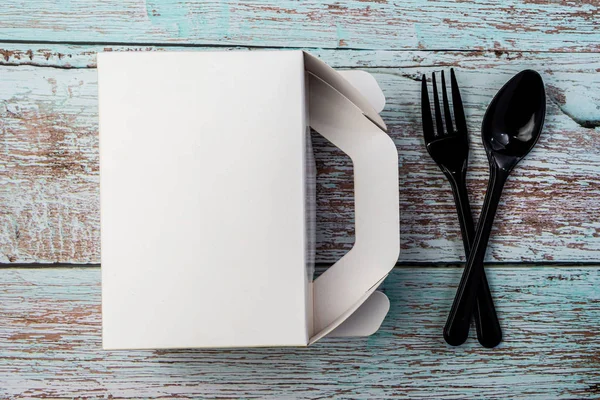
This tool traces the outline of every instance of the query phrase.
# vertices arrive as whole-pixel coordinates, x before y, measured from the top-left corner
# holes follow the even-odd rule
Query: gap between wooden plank
[[[599,54],[600,51],[577,51],[555,50],[501,50],[493,48],[482,49],[460,48],[432,48],[428,49],[420,48],[406,48],[402,49],[388,48],[378,48],[338,47],[314,46],[301,47],[295,46],[276,46],[221,44],[174,43],[164,42],[115,42],[109,41],[105,42],[75,41],[50,41],[38,40],[34,41],[26,40],[4,39],[0,39],[0,44],[51,45],[82,46],[139,46],[173,48],[181,47],[190,48],[223,48],[256,49],[275,50],[279,49],[284,50],[297,50],[301,49],[310,50],[360,51],[361,52],[375,51],[396,52],[413,52],[417,51],[432,52],[479,52],[483,53],[488,52],[513,52],[537,54],[547,53],[554,54]]]
[[[600,264],[591,262],[589,263],[565,262],[555,262],[553,263],[546,262],[542,263],[486,263],[484,267],[497,269],[506,268],[586,268],[593,269],[600,268]],[[40,269],[44,270],[55,269],[88,269],[101,268],[101,264],[44,264],[40,263],[32,264],[11,264],[1,263],[0,270],[8,270],[25,269],[29,270]],[[394,268],[399,269],[419,268],[454,269],[462,269],[465,264],[455,263],[442,263],[438,262],[434,263],[413,263],[397,263]],[[318,263],[314,265],[316,269],[326,269],[333,264]]]

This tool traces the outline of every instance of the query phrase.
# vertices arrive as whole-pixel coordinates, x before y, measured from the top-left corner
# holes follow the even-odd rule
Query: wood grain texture
[[[391,301],[391,310],[380,331],[373,336],[362,339],[326,339],[310,348],[153,351],[101,351],[100,290],[100,272],[98,268],[74,269],[2,269],[0,277],[0,398],[176,398],[343,398],[362,399],[407,397],[412,398],[525,398],[530,399],[599,398],[600,387],[600,268],[493,267],[488,270],[506,340],[495,350],[484,349],[472,338],[463,346],[455,348],[446,345],[440,334],[461,272],[460,268],[397,268],[383,285]]]
[[[508,183],[491,241],[488,261],[569,262],[600,262],[600,220],[597,209],[600,199],[600,156],[598,138],[600,121],[600,60],[596,54],[566,54],[501,52],[341,51],[322,50],[314,52],[337,68],[363,68],[374,74],[387,96],[387,104],[383,114],[400,153],[402,262],[456,262],[464,258],[450,190],[441,173],[427,155],[421,139],[419,75],[443,68],[456,67],[466,108],[472,145],[470,185],[475,213],[479,212],[487,177],[487,162],[477,135],[486,106],[494,94],[511,75],[524,68],[534,68],[541,72],[547,85],[548,111],[545,131],[537,148],[518,168]],[[99,263],[98,145],[97,130],[97,90],[95,56],[97,50],[165,50],[157,47],[45,46],[2,45],[0,53],[0,112],[0,152],[2,159],[0,184],[0,262],[27,263]],[[334,262],[353,245],[352,170],[350,160],[315,134],[318,168],[318,262]]]
[[[516,1],[465,0],[458,2],[447,0],[430,1],[412,0],[396,2],[386,0],[318,1],[301,1],[287,0],[246,2],[234,0],[213,1],[147,0],[102,1],[90,0],[68,1],[42,0],[33,2],[25,0],[5,0],[2,5],[0,41],[13,40],[66,42],[171,43],[206,45],[242,45],[247,46],[372,49],[480,50],[581,51],[592,52],[600,50],[597,22],[600,4],[597,0],[548,2],[542,0]]]
[[[8,68],[0,72],[0,134],[2,139],[0,143],[0,170],[2,174],[0,189],[0,245],[2,262],[39,261],[52,262],[64,259],[92,262],[97,258],[99,243],[97,102],[96,84],[90,85],[90,79],[95,80],[95,73],[86,69],[57,75],[52,71],[27,67],[23,68]]]

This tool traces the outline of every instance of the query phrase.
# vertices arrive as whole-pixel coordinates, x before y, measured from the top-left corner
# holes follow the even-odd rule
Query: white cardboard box
[[[278,346],[306,346],[325,336],[364,336],[377,330],[389,308],[389,300],[376,289],[396,263],[399,249],[398,162],[396,149],[378,113],[384,106],[383,94],[370,74],[358,71],[338,73],[313,56],[301,51],[241,51],[237,52],[189,52],[103,53],[98,55],[100,132],[103,347],[113,349]],[[310,126],[350,156],[355,167],[356,246],[318,279],[312,281],[311,256],[311,174]]]

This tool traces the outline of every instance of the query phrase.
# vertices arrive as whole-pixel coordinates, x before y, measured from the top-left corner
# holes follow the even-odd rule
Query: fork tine
[[[453,67],[451,70],[451,84],[453,104],[454,116],[455,124],[456,122],[457,132],[461,134],[467,134],[467,127],[465,115],[460,93],[454,71]]]
[[[446,126],[447,133],[451,134],[454,132],[453,128],[452,119],[450,113],[450,109],[448,100],[446,84],[444,71],[442,71],[442,95],[444,114]]]
[[[422,109],[422,122],[424,134],[425,142],[428,143],[434,140],[435,136],[432,118],[430,105],[428,93],[426,80],[426,76],[423,74],[422,79],[421,107]]]
[[[439,99],[437,87],[435,77],[435,73],[432,73],[433,94],[434,98],[434,103],[435,115],[437,131],[437,136],[444,136],[444,130],[440,107],[439,103]]]

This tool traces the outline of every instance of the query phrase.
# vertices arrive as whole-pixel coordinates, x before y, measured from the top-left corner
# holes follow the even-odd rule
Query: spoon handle
[[[477,293],[477,300],[478,302],[473,315],[476,322],[477,337],[479,342],[483,347],[492,348],[498,345],[502,340],[502,332],[494,305],[486,275],[484,270],[482,268],[482,272],[479,289]]]
[[[473,245],[454,300],[448,319],[444,328],[444,337],[449,344],[462,344],[467,339],[470,322],[470,318],[473,312],[474,301],[480,288],[480,284],[484,269],[483,264],[494,219],[505,182],[508,176],[507,172],[492,165],[491,169],[490,178],[482,211],[478,224]],[[501,332],[497,323],[497,332],[494,327],[491,332],[496,331],[494,337],[482,344],[486,347],[493,347],[498,344],[501,339]],[[493,318],[497,320],[495,310],[492,306]]]
[[[495,310],[485,271],[482,271],[479,288],[477,294],[475,308],[473,315],[476,327],[478,340],[483,347],[493,347],[500,342],[502,334],[498,319]],[[466,258],[468,258],[474,239],[475,233],[474,224],[469,200],[467,192],[465,170],[460,174],[456,174],[451,177],[450,181],[457,211]],[[470,317],[464,331],[468,334],[470,322]],[[448,343],[452,345],[457,345],[462,344],[468,336],[464,336],[464,339],[459,343]]]

